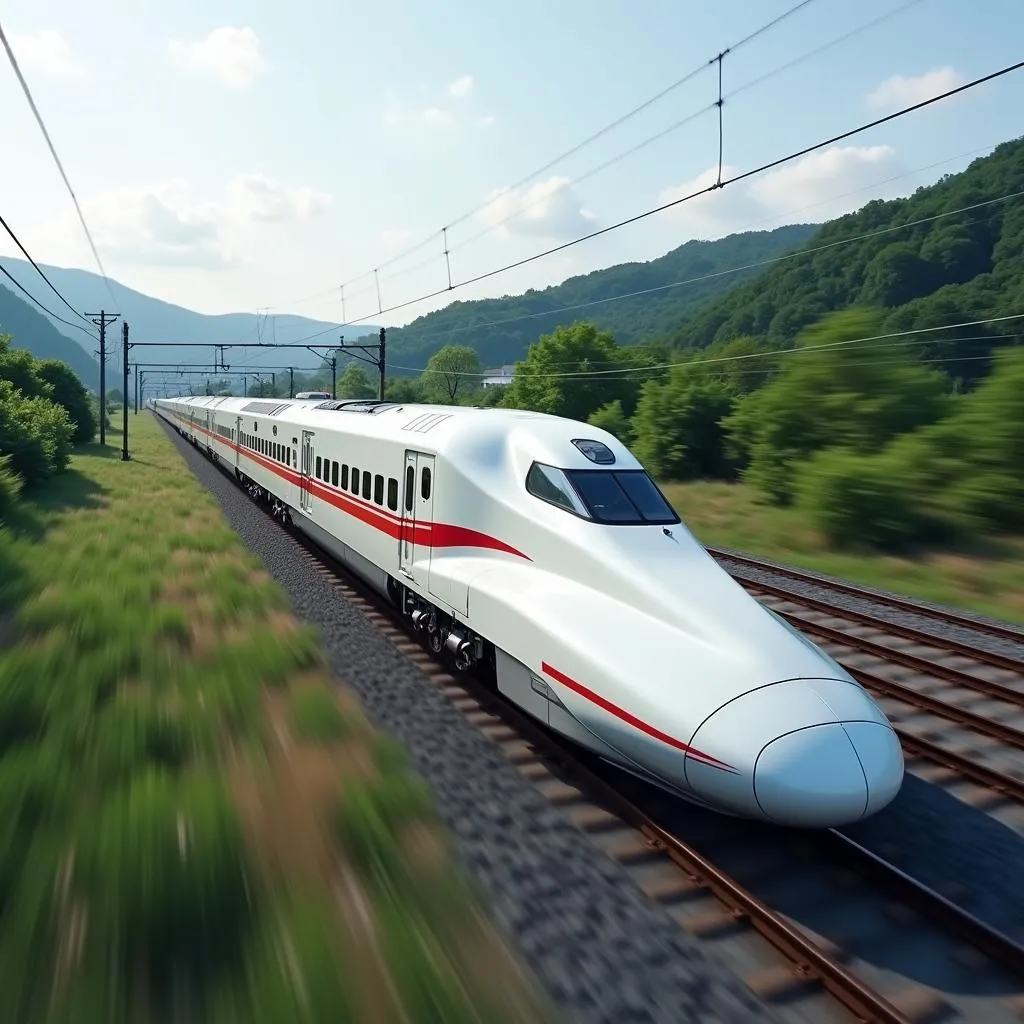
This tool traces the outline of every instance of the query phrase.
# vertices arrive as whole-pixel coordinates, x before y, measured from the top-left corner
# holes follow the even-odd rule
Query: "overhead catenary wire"
[[[4,218],[0,214],[0,224],[15,243],[27,260],[58,298],[77,316],[86,324],[92,323],[81,312],[76,309],[56,287],[38,265]],[[19,285],[17,286],[35,302],[34,297]],[[47,310],[49,314],[62,322],[68,323],[59,317]],[[14,278],[4,270],[5,275],[14,282]],[[68,326],[79,327],[75,323]],[[43,308],[41,304],[36,302]]]
[[[4,31],[0,24],[0,40],[6,52],[9,61],[19,82],[36,121],[42,133],[59,172],[70,195],[89,245],[112,302],[117,305],[110,282],[87,224],[79,202],[33,97]]]
[[[932,333],[1007,322],[1024,318],[1024,312],[958,323],[886,333],[812,345],[799,345],[781,349],[767,349],[752,353],[685,359],[643,366],[629,366],[603,370],[569,371],[546,373],[523,372],[516,375],[532,379],[600,379],[623,379],[635,374],[757,359],[773,358],[777,356],[828,350],[871,342],[884,342],[899,338],[907,338]],[[405,367],[389,364],[390,369],[407,369],[422,376],[436,372],[417,368]],[[486,373],[461,373],[463,377],[480,378],[491,376]]]
[[[607,134],[719,63],[724,55],[733,53],[816,1],[800,0],[795,4],[758,27],[711,58],[701,61],[682,76],[633,108],[509,186],[509,191],[515,191]],[[364,272],[343,282],[341,287],[345,288],[403,260],[432,242],[442,238],[445,231],[469,219],[487,207],[493,200],[488,198],[447,223],[421,240]],[[296,305],[333,293],[339,287],[335,285],[297,300],[267,308],[283,308],[287,305]],[[906,0],[902,7],[875,20],[880,21],[924,0]],[[693,118],[689,116],[670,131]],[[426,262],[434,262],[440,256],[434,255]],[[862,30],[856,29],[847,36]],[[463,242],[456,249],[469,243]]]
[[[617,295],[553,308],[548,310],[450,328],[434,336],[428,336],[419,340],[440,340],[442,334],[446,339],[468,331],[477,331],[532,319],[538,319],[659,293],[688,285],[700,283],[749,270],[758,269],[812,255],[831,249],[973,211],[983,207],[1024,198],[1024,190],[915,220],[862,233],[812,247],[668,283]]]
[[[97,340],[97,335],[78,324],[67,320],[54,313],[33,295],[2,266],[0,266],[0,272],[18,289],[32,302],[41,309],[49,316],[67,326],[87,334],[91,338]]]
[[[630,225],[713,192],[783,165],[808,154],[935,104],[956,95],[1024,68],[1024,61],[1020,61],[868,122],[725,179],[605,227],[494,269],[463,280],[448,288],[442,288],[379,310],[375,313],[296,339],[295,344],[308,341],[334,331],[358,324],[385,314],[397,311],[507,272]]]

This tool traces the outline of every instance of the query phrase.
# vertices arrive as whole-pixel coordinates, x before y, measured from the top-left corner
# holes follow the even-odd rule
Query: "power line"
[[[72,312],[86,323],[90,322],[78,310],[74,308],[61,292],[57,289],[28,252],[4,218],[0,214],[0,224],[16,244],[27,260],[57,296]],[[78,326],[73,324],[69,326]]]
[[[1024,60],[996,71],[894,112],[731,177],[608,226],[492,270],[380,310],[377,312],[298,339],[295,344],[302,343],[344,327],[355,326],[371,318],[390,313],[507,272],[645,219],[649,217],[785,164],[820,149],[852,137],[1023,68]]]
[[[117,304],[108,278],[81,209],[80,205],[34,100],[28,85],[22,73],[1,25],[0,28],[0,40],[7,54],[10,63],[17,77],[35,118],[72,200],[89,244],[112,301]]]
[[[809,5],[816,0],[800,0],[785,11],[771,19],[713,57],[698,64],[681,77],[632,109],[525,176],[509,187],[509,191],[515,191],[621,125],[720,62],[725,55],[733,53]],[[345,281],[341,287],[346,287],[404,259],[435,240],[449,229],[467,220],[488,206],[494,200],[488,199],[450,221],[442,228],[371,269]],[[288,304],[293,305],[334,292],[333,287]],[[923,0],[907,0],[903,7],[913,6]],[[885,20],[890,14],[875,20]],[[459,248],[469,243],[462,242]]]
[[[2,266],[0,266],[0,272],[14,284],[27,298],[41,309],[49,316],[70,327],[81,331],[87,334],[91,338],[95,339],[96,335],[86,329],[78,324],[66,320],[54,313],[45,306],[37,299],[23,286]]]
[[[1024,198],[1024,189],[1017,192],[915,220],[866,232],[816,246],[689,278],[618,295],[568,305],[539,312],[524,314],[481,323],[474,323],[452,328],[433,336],[438,339],[470,331],[477,331],[531,319],[537,319],[658,293],[692,284],[700,283],[749,270],[762,268],[890,233],[907,229],[995,204]],[[396,369],[412,369],[405,367],[391,366]],[[419,340],[432,340],[430,335]]]
[[[570,371],[551,373],[517,373],[518,376],[534,379],[563,379],[567,378],[590,379],[627,379],[629,374],[668,370],[681,367],[687,368],[712,364],[727,363],[805,352],[821,351],[870,342],[887,342],[897,338],[907,338],[935,332],[1000,323],[1024,318],[1024,313],[1019,313],[960,323],[881,334],[814,345],[800,345],[782,349],[765,350],[751,353],[682,360],[644,366],[630,366],[604,370]],[[487,373],[462,373],[466,377],[487,377]],[[421,375],[444,371],[416,370]],[[390,366],[395,369],[404,367]]]

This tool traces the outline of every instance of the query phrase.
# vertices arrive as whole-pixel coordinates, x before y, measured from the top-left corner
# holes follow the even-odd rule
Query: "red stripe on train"
[[[547,663],[542,661],[542,671],[561,684],[619,719],[651,737],[688,755],[709,766],[733,772],[738,771],[734,767],[675,738],[650,725],[591,690]]]
[[[413,543],[434,548],[479,548],[506,553],[531,561],[527,555],[501,540],[473,529],[453,524],[437,523],[413,523],[387,511],[365,503],[353,496],[327,486],[316,478],[310,477],[308,483],[313,494],[346,514],[395,539],[400,539],[411,530]],[[234,442],[196,423],[189,423],[185,417],[172,413],[187,426],[207,436],[214,442],[223,444],[295,486],[301,486],[302,476],[294,470]]]

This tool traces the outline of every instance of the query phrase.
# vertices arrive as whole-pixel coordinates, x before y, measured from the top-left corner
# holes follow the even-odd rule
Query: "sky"
[[[615,231],[427,301],[409,301],[448,286],[443,227],[455,285],[640,213],[715,181],[719,156],[717,54],[722,53],[722,178],[745,172],[1019,60],[1024,8],[1020,0],[814,0],[746,42],[742,40],[795,5],[797,0],[718,0],[714,3],[602,0],[409,0],[179,1],[127,0],[6,0],[0,19],[78,197],[107,274],[132,288],[201,312],[289,312],[331,321],[402,324],[454,300],[516,294],[621,262],[652,259],[689,240],[834,217],[876,198],[906,195],[1022,133],[1024,70]],[[0,52],[1,213],[36,260],[54,265],[97,269],[72,203],[16,79]],[[565,159],[555,159],[692,72],[690,79]],[[5,235],[0,253],[20,255]]]

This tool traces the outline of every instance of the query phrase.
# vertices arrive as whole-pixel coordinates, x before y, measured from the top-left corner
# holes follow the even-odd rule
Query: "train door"
[[[236,418],[236,422],[234,434],[234,460],[236,468],[241,468],[241,456],[240,451],[242,434],[243,430],[242,425],[242,418],[239,414]]]
[[[428,532],[432,522],[434,456],[414,451],[406,450],[403,486],[403,513],[401,533],[400,569],[405,575],[415,579],[414,567],[416,562],[425,559],[427,563],[420,568],[429,571],[430,546]]]
[[[300,462],[300,510],[310,515],[312,508],[312,476],[313,454],[312,440],[314,432],[303,429]]]

